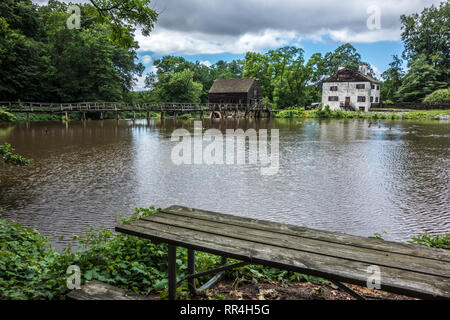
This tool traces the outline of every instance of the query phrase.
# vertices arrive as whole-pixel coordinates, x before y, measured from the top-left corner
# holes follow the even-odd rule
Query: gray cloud
[[[152,6],[160,15],[155,29],[148,38],[137,32],[136,38],[141,47],[139,51],[150,51],[156,54],[213,54],[226,52],[239,53],[274,48],[289,44],[300,46],[303,39],[312,39],[321,42],[325,36],[339,42],[366,43],[389,40],[400,41],[400,15],[420,12],[426,7],[438,4],[444,0],[153,0]],[[366,10],[373,5],[380,9],[381,29],[371,30],[367,27],[367,21],[370,15]],[[71,0],[75,3],[88,2],[88,0]],[[46,0],[34,0],[41,3]]]
[[[195,0],[166,0],[162,2],[156,2],[154,6],[161,14],[157,26],[170,30],[186,32],[197,32],[211,34],[236,36],[268,29],[293,31],[303,35],[317,34],[324,30],[339,30],[346,29],[355,33],[367,31],[366,22],[369,16],[366,10],[369,6],[374,5],[380,7],[382,28],[387,29],[400,29],[400,15],[420,11],[426,6],[433,4],[439,4],[440,0],[348,0],[342,1],[328,0]]]

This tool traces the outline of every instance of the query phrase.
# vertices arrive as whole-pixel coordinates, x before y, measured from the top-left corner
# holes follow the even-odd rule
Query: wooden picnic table
[[[188,279],[190,291],[195,294],[194,278],[223,271],[230,268],[247,264],[254,264],[274,267],[320,277],[342,284],[347,283],[365,286],[371,274],[369,267],[376,266],[380,272],[381,290],[421,298],[438,298],[450,299],[450,251],[407,244],[373,239],[338,233],[311,229],[304,227],[247,218],[178,206],[173,206],[151,215],[116,227],[116,231],[127,234],[149,239],[158,243],[167,243],[169,247],[169,299],[175,299],[177,285]],[[194,261],[194,250],[215,254],[223,257],[223,264],[215,270],[195,274]],[[188,248],[188,276],[176,282],[176,262],[175,255],[177,246]],[[227,258],[233,258],[243,262],[233,265],[225,265]]]

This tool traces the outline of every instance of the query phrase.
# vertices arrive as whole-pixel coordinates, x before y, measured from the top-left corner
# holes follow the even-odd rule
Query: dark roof
[[[210,93],[245,93],[249,92],[249,91],[256,80],[255,78],[237,78],[233,79],[216,79],[213,84],[209,92]]]
[[[324,81],[325,82],[365,82],[380,83],[379,81],[372,77],[350,68],[347,68],[347,67],[340,70],[336,73]]]

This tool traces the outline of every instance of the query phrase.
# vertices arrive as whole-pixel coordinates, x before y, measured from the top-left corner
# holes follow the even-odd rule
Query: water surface
[[[89,228],[113,228],[120,216],[130,215],[136,207],[165,207],[175,204],[226,213],[364,236],[385,232],[385,239],[404,241],[419,233],[441,234],[450,231],[450,123],[446,121],[414,122],[400,121],[386,122],[370,126],[367,120],[304,120],[281,119],[202,121],[205,128],[215,127],[224,132],[228,128],[256,129],[275,128],[280,130],[280,172],[273,176],[262,176],[259,167],[254,165],[174,165],[171,160],[171,151],[176,142],[171,142],[170,137],[174,129],[183,127],[193,132],[193,122],[168,119],[145,121],[93,121],[64,124],[55,122],[23,123],[0,128],[0,144],[8,140],[18,152],[34,159],[33,165],[22,168],[0,164],[0,217],[14,219],[47,235],[58,248],[66,245],[75,234],[81,234]]]

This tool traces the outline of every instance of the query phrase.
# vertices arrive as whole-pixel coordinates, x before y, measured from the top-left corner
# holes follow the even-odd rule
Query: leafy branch
[[[29,159],[15,153],[15,149],[8,143],[3,143],[5,144],[0,145],[0,154],[2,157],[4,162],[8,164],[11,164],[21,166],[25,166],[31,163],[33,159]]]

